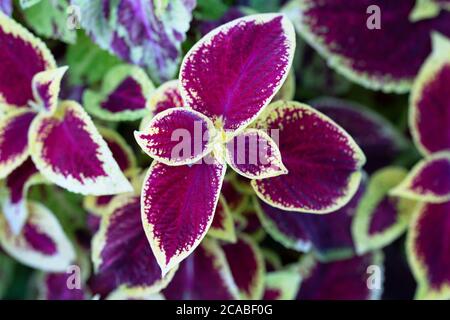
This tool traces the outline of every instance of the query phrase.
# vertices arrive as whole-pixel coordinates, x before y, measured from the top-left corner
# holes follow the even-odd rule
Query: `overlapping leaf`
[[[52,116],[40,115],[36,118],[30,130],[29,136],[31,141],[30,152],[34,162],[41,173],[52,182],[71,191],[84,194],[105,195],[132,191],[132,187],[120,170],[105,142],[99,134],[92,121],[80,105],[73,101],[65,101],[60,104],[56,113]],[[64,146],[63,151],[60,146]]]
[[[156,5],[158,1],[110,0],[105,1],[71,0],[72,4],[79,6],[81,10],[81,25],[99,46],[111,52],[126,61],[146,68],[153,79],[160,82],[171,79],[175,74],[180,57],[181,45],[185,38],[190,22],[193,10],[196,4],[196,0],[175,0],[168,2],[164,8],[157,10]]]
[[[198,245],[206,234],[212,222],[218,201],[225,173],[226,167],[210,157],[209,161],[181,166],[168,166],[155,161],[150,168],[145,179],[141,197],[142,205],[142,217],[144,228],[155,256],[164,274],[186,258]],[[175,196],[178,201],[173,201]]]
[[[248,237],[241,234],[238,238],[236,243],[230,244],[224,244],[222,247],[229,265],[234,281],[239,289],[240,297],[243,299],[258,300],[262,298],[264,292],[265,274],[265,268],[263,256],[258,246]]]
[[[96,274],[92,285],[96,293],[105,296],[115,290],[119,290],[130,295],[137,294],[151,294],[157,292],[166,286],[173,276],[173,271],[162,278],[160,269],[151,249],[142,226],[141,217],[141,206],[139,197],[135,196],[122,195],[115,198],[108,213],[103,216],[100,228],[93,241],[92,259],[94,263]]]
[[[188,53],[183,61],[180,73],[181,93],[185,102],[193,109],[204,114],[223,127],[223,131],[232,133],[246,126],[260,114],[263,109],[271,100],[285,81],[292,62],[295,45],[295,34],[292,26],[284,16],[276,14],[262,14],[241,18],[228,23],[210,32],[198,42]]]
[[[412,22],[410,18],[417,0],[394,1],[384,0],[373,1],[369,0],[327,0],[323,1],[315,0],[306,1],[294,1],[285,9],[303,38],[321,54],[327,60],[328,64],[353,81],[372,89],[401,93],[409,90],[415,77],[431,50],[431,31],[438,31],[450,36],[450,13],[441,9],[435,17]]]
[[[388,167],[376,172],[371,178],[367,189],[358,206],[357,212],[352,224],[352,232],[358,254],[363,254],[374,250],[383,248],[395,240],[403,234],[407,228],[416,204],[416,202],[390,195],[390,193],[406,176],[406,170],[398,167]]]
[[[28,218],[20,234],[15,236],[3,216],[4,215],[0,215],[0,245],[6,252],[20,262],[31,267],[50,272],[65,272],[67,268],[75,260],[75,251],[70,241],[65,234],[58,221],[51,212],[47,208],[40,204],[35,202],[28,202]]]
[[[361,168],[365,162],[365,157],[361,150],[350,136],[330,119],[309,106],[294,102],[279,101],[272,104],[268,107],[267,111],[255,124],[259,128],[277,132],[279,139],[279,146],[282,158],[288,174],[272,178],[260,180],[252,180],[252,185],[255,191],[260,198],[271,205],[284,210],[314,213],[327,213],[335,211],[347,204],[356,192],[362,177]]]
[[[407,242],[407,251],[410,264],[412,270],[418,283],[416,298],[425,299],[450,299],[450,277],[448,265],[450,264],[448,249],[450,242],[448,229],[450,224],[450,202],[446,202],[439,204],[424,204],[420,206],[414,215],[408,235]]]
[[[147,100],[154,88],[153,84],[148,78],[144,71],[138,67],[127,65],[119,65],[110,69],[104,78],[100,92],[88,90],[84,93],[83,102],[88,112],[101,119],[112,121],[134,120],[142,118],[147,112],[146,110]]]
[[[179,268],[174,277],[165,290],[163,290],[163,295],[170,300],[233,300],[238,299],[239,295],[238,289],[234,281],[224,253],[216,241],[209,239],[205,239],[193,254],[181,263]]]

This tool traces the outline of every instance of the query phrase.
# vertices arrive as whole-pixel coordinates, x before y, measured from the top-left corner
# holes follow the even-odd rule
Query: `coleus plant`
[[[125,61],[138,65],[147,69],[153,80],[160,82],[171,79],[175,74],[180,57],[181,49],[181,43],[186,39],[186,33],[189,28],[193,10],[196,5],[196,0],[179,0],[165,1],[157,0],[145,1],[123,0],[94,1],[86,0],[71,0],[71,3],[79,7],[81,16],[81,25],[97,45],[116,55]]]
[[[153,251],[164,275],[190,254],[200,243],[212,223],[227,165],[242,176],[251,179],[252,187],[263,201],[283,210],[323,214],[334,211],[345,205],[357,191],[362,175],[360,169],[366,161],[362,151],[346,132],[327,117],[308,106],[300,103],[281,101],[268,105],[287,77],[292,62],[295,45],[294,28],[285,16],[276,14],[262,14],[237,19],[213,30],[204,37],[188,52],[182,63],[177,90],[173,86],[165,86],[166,90],[178,91],[173,97],[178,104],[182,99],[182,106],[176,104],[155,115],[135,136],[142,149],[155,160],[148,171],[141,193],[143,225]],[[243,164],[236,160],[235,140],[251,137],[268,148],[263,164]],[[178,143],[171,138],[180,128],[201,142],[194,145],[193,139],[189,140],[190,152],[174,153]],[[266,132],[279,130],[279,146]],[[243,152],[246,159],[253,150],[247,146]],[[168,93],[159,93],[163,97],[168,97]]]
[[[431,51],[431,31],[438,31],[450,37],[450,14],[448,4],[442,1],[428,0],[407,0],[401,1],[375,0],[293,0],[286,6],[284,10],[294,23],[301,36],[325,58],[330,66],[351,80],[369,88],[389,92],[403,93],[409,91],[416,76],[421,66]]]
[[[446,299],[450,298],[450,278],[448,264],[449,259],[448,250],[450,243],[448,228],[450,219],[450,103],[448,85],[450,78],[450,40],[439,34],[433,34],[433,51],[422,67],[413,87],[410,98],[409,126],[416,145],[425,158],[417,164],[399,186],[391,192],[396,195],[416,200],[421,202],[413,218],[407,238],[408,255],[411,267],[418,283],[417,298],[439,298]]]
[[[138,67],[130,65],[119,65],[110,69],[104,78],[100,92],[88,90],[83,94],[83,103],[89,113],[101,119],[108,121],[114,121],[135,120],[141,118],[148,113],[147,106],[147,101],[153,92],[154,88],[153,84],[144,71]]]
[[[2,183],[2,210],[8,221],[13,233],[18,234],[27,219],[27,207],[24,196],[28,187],[42,178],[70,191],[83,194],[104,195],[131,191],[132,187],[113,158],[111,152],[90,118],[80,105],[74,101],[58,101],[61,81],[67,67],[58,68],[52,55],[45,45],[24,28],[13,20],[0,13],[0,54],[2,63],[0,67],[0,108],[1,112],[0,137],[0,179],[5,179]],[[38,172],[42,174],[41,178],[32,177]]]

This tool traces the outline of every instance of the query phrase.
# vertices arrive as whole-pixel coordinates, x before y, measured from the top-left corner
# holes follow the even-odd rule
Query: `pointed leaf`
[[[192,16],[192,12],[196,4],[196,0],[172,0],[161,10],[155,10],[155,0],[150,1],[116,0],[97,1],[81,0],[72,0],[72,4],[79,6],[81,10],[81,25],[99,46],[113,53],[127,62],[146,67],[154,80],[160,82],[173,78],[177,70],[182,43],[185,39]]]
[[[58,99],[60,91],[62,78],[69,67],[60,67],[60,68],[43,71],[36,74],[33,78],[32,82],[33,94],[35,99],[34,103],[39,111],[44,111],[45,113],[52,114],[56,110],[58,103]]]
[[[326,215],[318,215],[302,214],[280,210],[260,200],[255,202],[258,215],[265,229],[273,238],[281,243],[288,248],[303,252],[307,252],[312,248],[315,254],[323,261],[347,258],[351,256],[355,253],[351,230],[351,224],[366,187],[364,181],[359,188],[355,195],[348,204],[335,212],[330,213]]]
[[[142,220],[146,234],[163,274],[167,272],[192,253],[208,231],[213,219],[226,169],[225,165],[221,164],[214,159],[210,159],[207,163],[171,167],[155,161],[150,168],[145,179],[142,191]],[[173,201],[175,196],[178,201]]]
[[[364,169],[370,173],[391,164],[400,153],[405,150],[407,146],[407,142],[404,136],[390,123],[384,118],[377,113],[364,106],[358,104],[354,102],[332,98],[322,98],[311,102],[312,106],[329,117],[350,134],[350,135],[361,148],[367,158],[367,163]]]
[[[246,126],[260,114],[264,107],[268,105],[287,77],[292,62],[295,45],[295,35],[293,27],[286,17],[278,14],[261,14],[238,19],[221,26],[207,34],[190,50],[184,59],[180,70],[181,93],[188,106],[204,114],[223,126],[224,130],[231,133]]]
[[[225,241],[234,243],[236,241],[236,237],[234,225],[234,220],[230,210],[224,196],[220,196],[211,226],[208,232],[209,236]]]
[[[441,204],[424,204],[420,206],[413,217],[407,240],[407,252],[409,263],[418,284],[418,289],[416,294],[416,298],[421,299],[450,299],[450,267],[450,257],[449,252],[450,234],[449,230],[450,222],[450,202],[446,202]]]
[[[258,196],[269,204],[283,210],[313,213],[327,213],[335,211],[347,204],[357,191],[362,176],[361,169],[365,162],[365,156],[349,134],[327,117],[306,105],[295,102],[287,102],[282,101],[273,103],[269,106],[266,113],[257,121],[256,126],[279,135],[279,147],[284,164],[288,170],[288,174],[272,178],[260,180],[252,180],[252,185]]]
[[[300,286],[301,281],[301,277],[299,272],[288,270],[283,270],[281,271],[271,272],[266,275],[265,289],[264,293],[263,300],[294,300],[296,296]]]
[[[206,117],[198,112],[184,108],[173,108],[160,113],[152,119],[148,125],[140,132],[135,132],[135,137],[142,150],[154,159],[167,165],[178,165],[193,164],[202,158],[212,150],[214,135],[215,131],[213,123]]]
[[[233,278],[239,290],[241,298],[249,300],[260,300],[262,297],[264,292],[265,272],[265,265],[263,256],[258,246],[248,236],[240,235],[237,242],[232,244],[224,244],[222,247],[231,270]]]
[[[425,155],[450,149],[450,130],[448,130],[450,123],[450,94],[448,88],[448,84],[450,80],[450,39],[438,34],[433,34],[433,51],[422,67],[419,74],[416,79],[410,96],[411,106],[409,117],[410,129],[416,144],[420,151]],[[450,32],[446,35],[450,38]]]
[[[29,216],[25,225],[20,234],[15,237],[2,215],[0,215],[0,243],[2,248],[10,255],[20,262],[28,266],[45,271],[56,272],[65,272],[67,267],[75,260],[75,252],[71,243],[64,233],[58,221],[54,216],[47,208],[40,204],[35,202],[28,202],[28,208]]]
[[[29,157],[28,132],[32,122],[36,114],[33,112],[25,109],[10,112],[6,116],[1,117],[0,126],[0,179],[4,178],[23,163]]]
[[[32,79],[34,75],[44,70],[56,68],[56,64],[52,55],[43,42],[35,37],[27,30],[19,24],[6,16],[0,11],[0,61],[3,61],[0,65],[0,110],[3,107],[23,107],[27,105],[29,100],[33,100],[32,85]]]
[[[106,75],[102,83],[101,91],[97,92],[88,90],[84,93],[83,99],[83,103],[89,113],[101,119],[109,121],[128,121],[140,119],[148,112],[146,109],[147,100],[154,89],[154,85],[149,79],[143,70],[137,67],[129,65],[119,65],[112,68]]]
[[[192,255],[182,262],[172,281],[162,293],[168,300],[233,300],[238,299],[239,293],[226,260],[225,254],[218,244],[211,239],[205,239],[198,247]]]
[[[431,51],[431,32],[435,30],[450,35],[450,13],[443,11],[434,18],[414,22],[409,19],[417,0],[394,1],[346,0],[310,0],[308,1],[295,1],[285,9],[286,14],[291,18],[301,36],[324,57],[329,65],[349,79],[368,88],[388,92],[403,93],[409,91],[413,81],[423,63]]]
[[[287,174],[287,170],[282,163],[282,158],[279,149],[275,142],[268,134],[261,130],[250,129],[236,136],[226,144],[226,160],[233,170],[245,177],[251,179],[263,179],[277,176]]]
[[[28,159],[19,167],[15,170],[6,178],[1,186],[0,193],[0,202],[3,213],[12,231],[15,235],[19,234],[28,217],[26,198],[28,190],[32,185],[44,182],[44,180],[38,173],[38,171],[31,159]]]
[[[401,184],[392,191],[392,194],[395,195],[421,201],[436,203],[440,203],[450,201],[450,152],[440,152],[434,154],[418,163],[411,171]]]
[[[126,175],[132,171],[137,165],[137,161],[134,153],[132,149],[125,140],[117,131],[113,130],[103,127],[98,127],[99,132],[107,144],[112,153],[113,157],[119,166],[119,167]]]
[[[301,217],[296,213],[292,213],[273,207],[258,199],[254,199],[257,214],[264,228],[270,235],[274,239],[279,242],[287,248],[302,252],[306,252],[310,251],[312,244],[306,231],[303,225],[296,222]]]
[[[358,206],[355,218],[352,223],[352,232],[358,254],[363,254],[377,249],[381,249],[391,243],[403,234],[408,226],[413,209],[414,210],[416,203],[410,200],[389,196],[389,192],[401,182],[406,177],[407,173],[403,168],[395,167],[388,167],[374,173],[369,182],[367,189]]]
[[[100,228],[93,241],[92,250],[92,258],[97,275],[94,281],[95,292],[104,296],[116,289],[132,294],[154,293],[164,288],[173,276],[173,272],[162,278],[159,266],[152,252],[143,229],[141,219],[141,206],[139,197],[126,195],[115,197],[108,213],[103,216]]]
[[[104,196],[86,196],[83,201],[83,206],[86,211],[89,212],[90,216],[89,215],[87,219],[92,218],[90,222],[91,222],[95,225],[97,224],[94,217],[90,217],[91,215],[98,218],[102,217],[106,213],[110,210],[110,205],[115,196],[111,195],[106,195]]]
[[[152,94],[149,101],[148,106],[152,115],[156,115],[168,109],[173,108],[185,106],[180,93],[178,80],[173,80],[165,83],[158,87]]]
[[[92,121],[80,105],[73,101],[63,101],[53,116],[39,115],[32,124],[29,137],[32,142],[30,152],[34,162],[41,173],[50,181],[70,191],[84,194],[105,195],[132,191],[132,187],[120,170],[105,142],[99,134]]]
[[[74,275],[69,272],[65,272],[63,273],[47,273],[40,275],[38,280],[39,292],[39,299],[46,300],[84,300],[87,298],[83,288],[69,287],[72,283],[71,279]]]

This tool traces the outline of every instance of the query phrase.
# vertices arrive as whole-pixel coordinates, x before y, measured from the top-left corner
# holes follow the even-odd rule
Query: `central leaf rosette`
[[[136,139],[143,150],[154,159],[169,166],[208,164],[208,161],[217,161],[222,164],[226,163],[241,175],[250,179],[259,179],[273,177],[288,172],[282,163],[280,152],[276,143],[268,134],[261,130],[249,129],[233,136],[223,130],[222,121],[217,121],[215,125],[209,118],[198,112],[185,108],[172,108],[157,115],[148,125],[144,131],[135,133]]]
[[[237,19],[210,32],[189,51],[182,63],[178,86],[174,82],[161,86],[152,104],[165,106],[154,110],[157,114],[142,126],[142,130],[135,133],[136,140],[143,150],[155,160],[147,173],[141,194],[143,226],[163,275],[184,259],[198,246],[211,225],[218,201],[227,165],[241,175],[252,180],[252,185],[259,197],[270,204],[286,210],[302,212],[329,213],[346,204],[357,190],[361,177],[360,169],[365,160],[361,151],[348,134],[328,118],[308,106],[292,102],[275,103],[267,107],[287,78],[295,50],[295,33],[292,25],[285,16],[277,14],[262,14]],[[322,143],[310,144],[314,135],[321,138]],[[181,99],[183,104],[177,105]]]

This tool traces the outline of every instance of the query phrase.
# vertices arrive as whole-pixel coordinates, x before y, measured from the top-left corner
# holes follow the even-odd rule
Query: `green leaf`
[[[23,10],[25,20],[32,29],[39,35],[47,38],[60,40],[67,43],[75,43],[76,39],[76,29],[70,29],[68,23],[68,18],[67,9],[70,5],[69,0],[42,0],[34,5]]]
[[[79,31],[77,42],[73,45],[69,46],[66,57],[70,72],[69,71],[70,82],[75,85],[85,84],[86,85],[90,85],[101,80],[103,78],[110,68],[122,62],[121,61],[107,52],[101,49],[96,45],[83,33]]]
[[[13,260],[7,256],[1,253],[0,254],[0,300],[4,295],[9,286],[12,282],[12,279],[14,271],[14,264],[15,264]]]
[[[221,18],[225,13],[228,9],[228,7],[223,0],[198,0],[196,9],[194,14],[197,19],[202,20],[213,20]]]

